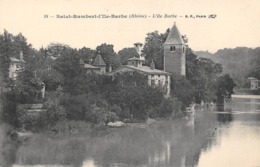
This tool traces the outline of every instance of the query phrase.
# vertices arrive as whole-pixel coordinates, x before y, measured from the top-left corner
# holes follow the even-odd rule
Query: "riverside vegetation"
[[[172,73],[171,92],[170,98],[164,98],[163,92],[160,87],[154,88],[148,86],[145,77],[138,73],[126,73],[113,78],[106,75],[86,74],[79,64],[80,59],[88,62],[92,59],[99,53],[103,58],[106,64],[110,64],[114,70],[124,64],[126,59],[137,53],[133,48],[125,48],[116,53],[113,49],[113,45],[103,43],[94,50],[89,48],[74,49],[67,45],[56,43],[52,43],[48,47],[37,50],[27,43],[26,39],[22,34],[14,35],[5,30],[3,34],[0,34],[0,66],[1,70],[0,79],[2,87],[1,98],[1,122],[5,122],[17,129],[38,132],[51,130],[55,127],[65,125],[69,127],[84,128],[95,125],[105,125],[109,122],[118,120],[127,121],[146,120],[147,118],[178,117],[185,115],[184,110],[193,102],[197,103],[206,102],[215,102],[219,98],[231,98],[235,84],[228,74],[222,74],[222,65],[206,58],[198,58],[189,47],[186,52],[187,72],[186,77],[180,76]],[[157,68],[161,70],[163,57],[162,45],[166,38],[169,30],[160,35],[157,31],[147,34],[146,42],[143,51],[146,55],[146,64],[150,64],[151,60],[154,60]],[[10,63],[10,57],[17,57],[22,49],[24,54],[25,66],[23,71],[19,73],[15,82],[8,77],[8,70]],[[23,104],[33,104],[36,103],[43,103],[42,111],[38,114],[26,115],[26,110]],[[42,87],[37,80],[44,82],[46,87],[46,98],[40,98],[40,90]]]

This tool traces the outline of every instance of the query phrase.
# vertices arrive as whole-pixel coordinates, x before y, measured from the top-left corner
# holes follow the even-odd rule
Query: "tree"
[[[60,74],[57,70],[53,69],[48,69],[40,71],[39,70],[39,74],[38,74],[42,82],[44,82],[46,91],[54,91],[60,86],[64,83],[64,79],[62,75],[63,74]]]
[[[195,92],[194,97],[195,95],[194,99],[196,103],[201,103],[201,101],[208,102],[212,101],[214,100],[216,95],[214,94],[215,90],[214,86],[217,79],[220,75],[222,72],[222,65],[218,63],[213,62],[211,59],[205,58],[197,58],[197,57],[189,47],[186,52],[186,74],[187,78],[190,82]]]
[[[41,99],[41,89],[42,89],[44,85],[43,82],[39,81],[41,80],[35,76],[33,72],[26,69],[23,72],[19,73],[19,74],[16,81],[15,80],[15,85],[13,88],[14,93],[16,98],[13,100],[16,101],[18,103],[33,103],[38,100]]]
[[[96,47],[97,52],[96,55],[99,54],[101,55],[104,60],[104,62],[105,62],[107,66],[107,70],[108,70],[108,66],[111,65],[113,69],[115,69],[119,67],[120,65],[120,59],[116,53],[114,51],[113,47],[114,47],[113,45],[104,43],[105,44],[101,44],[101,45]]]
[[[188,80],[183,76],[175,74],[171,77],[171,93],[172,97],[178,98],[176,99],[182,103],[182,109],[184,109],[190,105],[193,102],[195,93],[194,89],[191,84],[189,80]]]
[[[79,48],[78,53],[81,59],[85,62],[89,64],[91,64],[94,59],[95,55],[95,53],[96,51],[89,48],[84,47],[80,49]]]
[[[127,63],[127,59],[132,58],[130,57],[136,56],[137,58],[137,52],[135,48],[124,48],[118,52],[118,55],[120,59],[121,64],[126,65]]]
[[[222,103],[222,104],[224,103],[224,99],[230,100],[228,99],[230,99],[232,94],[234,94],[233,88],[237,85],[234,82],[234,81],[230,76],[229,74],[224,74],[226,75],[223,75],[217,78],[215,91],[217,102],[218,103]]]
[[[52,43],[48,45],[47,48],[47,56],[50,56],[56,58],[63,54],[63,52],[67,52],[65,51],[73,49],[68,45],[59,43],[58,43]]]

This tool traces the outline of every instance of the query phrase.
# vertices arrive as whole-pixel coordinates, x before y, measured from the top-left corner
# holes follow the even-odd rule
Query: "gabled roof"
[[[175,23],[174,24],[164,44],[185,44],[179,31]]]
[[[96,66],[106,66],[106,65],[102,57],[100,57],[102,56],[98,54],[95,59],[93,65]]]
[[[100,69],[100,67],[98,67],[88,64],[84,64],[84,68],[89,69]]]
[[[10,57],[10,61],[13,62],[24,62],[26,61],[22,61],[16,58],[12,57]]]
[[[135,60],[144,61],[141,59],[136,57],[132,57],[128,59],[127,60],[127,61],[131,60]]]
[[[253,77],[249,77],[248,80],[258,80],[258,79]]]

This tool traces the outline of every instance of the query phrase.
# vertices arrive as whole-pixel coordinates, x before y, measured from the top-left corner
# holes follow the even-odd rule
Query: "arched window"
[[[171,46],[170,49],[170,51],[175,51],[176,49],[176,47],[175,46]]]

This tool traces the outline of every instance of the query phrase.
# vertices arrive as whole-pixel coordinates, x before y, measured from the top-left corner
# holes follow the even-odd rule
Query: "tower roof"
[[[98,54],[95,59],[93,65],[96,66],[106,66],[106,65],[103,59],[100,54]]]
[[[164,44],[185,44],[179,31],[174,21],[174,24]]]

